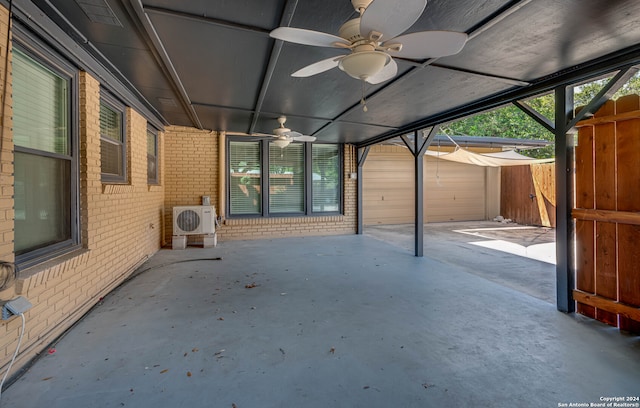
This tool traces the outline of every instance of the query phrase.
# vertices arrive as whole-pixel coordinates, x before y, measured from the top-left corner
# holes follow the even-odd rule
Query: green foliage
[[[553,141],[554,135],[541,126],[516,106],[508,105],[495,110],[479,114],[441,126],[440,131],[450,135],[486,136],[519,139],[539,139]],[[554,102],[552,93],[526,101],[528,105],[547,117],[552,119],[554,114]],[[544,148],[524,151],[520,153],[537,158],[546,158],[553,157],[553,146],[548,146]]]
[[[574,96],[574,106],[583,106],[589,103],[608,81],[610,77],[591,82],[580,86],[576,88]],[[637,73],[623,86],[613,95],[612,99],[617,99],[623,96],[633,94],[640,94],[640,74]]]
[[[554,134],[548,131],[515,106],[510,104],[494,110],[485,112],[440,126],[440,132],[450,135],[489,136],[518,139],[532,139],[554,141]],[[575,88],[574,98],[575,106],[587,105],[610,78],[606,78],[588,83]],[[545,94],[524,102],[552,121],[554,120],[555,105],[553,94]],[[628,94],[640,94],[640,74],[636,74],[614,95],[613,100]],[[538,149],[521,151],[522,154],[537,158],[549,158],[554,157],[554,145]]]

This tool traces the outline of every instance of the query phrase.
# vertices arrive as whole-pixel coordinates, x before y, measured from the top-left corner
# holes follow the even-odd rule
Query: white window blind
[[[243,214],[248,215],[253,214],[261,214],[262,210],[261,199],[261,165],[260,142],[237,142],[231,141],[229,145],[230,203],[229,213],[234,215]]]
[[[312,190],[313,212],[337,212],[340,208],[340,165],[338,145],[330,145],[316,144],[312,146],[312,167],[313,171],[312,178]]]
[[[114,177],[125,177],[124,172],[124,149],[122,125],[122,113],[116,110],[103,102],[100,103],[100,123],[101,145],[101,167],[103,175]]]
[[[297,213],[304,212],[304,145],[299,143],[291,143],[286,148],[281,148],[270,142],[269,147],[269,213]]]
[[[69,93],[69,84],[67,80],[59,76],[49,69],[31,58],[16,48],[13,52],[12,65],[13,89],[19,92],[14,92],[13,107],[14,143],[18,146],[67,155],[69,154],[69,129],[68,125]]]
[[[148,184],[156,184],[159,182],[158,171],[158,152],[157,133],[156,133],[148,129],[147,134],[147,174]]]

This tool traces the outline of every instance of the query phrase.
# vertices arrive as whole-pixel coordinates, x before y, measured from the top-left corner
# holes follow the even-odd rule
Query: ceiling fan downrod
[[[362,14],[370,4],[373,0],[351,0],[351,2],[355,10],[360,14]]]

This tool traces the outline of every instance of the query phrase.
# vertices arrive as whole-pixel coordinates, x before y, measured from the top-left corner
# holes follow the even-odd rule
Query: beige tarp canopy
[[[521,165],[544,163],[549,163],[554,161],[554,159],[534,159],[520,154],[512,150],[494,153],[485,153],[481,154],[472,152],[458,146],[455,151],[449,153],[427,150],[426,154],[430,156],[446,160],[462,163],[488,167],[495,167]]]

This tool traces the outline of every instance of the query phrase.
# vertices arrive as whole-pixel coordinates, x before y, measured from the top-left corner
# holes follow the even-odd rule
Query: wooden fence
[[[607,103],[590,119],[579,122],[578,143],[575,150],[576,172],[576,204],[572,214],[575,219],[577,248],[576,288],[574,292],[578,312],[624,330],[639,333],[640,329],[640,96],[632,95]]]
[[[501,192],[500,215],[520,224],[555,227],[556,216],[555,207],[556,202],[555,195],[555,166],[553,162],[546,164],[536,164],[517,166],[506,166],[501,168]]]

